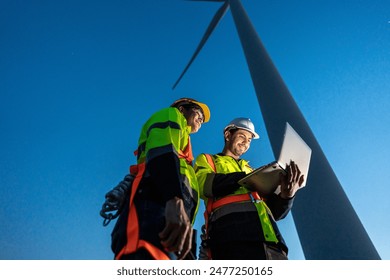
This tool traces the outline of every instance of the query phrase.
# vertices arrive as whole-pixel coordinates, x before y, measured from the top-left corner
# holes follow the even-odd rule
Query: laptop
[[[310,162],[312,150],[303,140],[295,130],[291,127],[289,123],[286,123],[284,137],[282,146],[278,160],[270,163],[254,170],[238,182],[240,184],[254,187],[260,194],[265,195],[275,192],[280,192],[279,188],[280,180],[279,173],[286,174],[286,166],[292,160],[297,164],[301,172],[304,176],[304,180],[301,187],[305,186],[307,180]]]

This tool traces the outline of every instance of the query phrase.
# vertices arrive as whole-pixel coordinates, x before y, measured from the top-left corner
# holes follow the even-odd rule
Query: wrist
[[[282,191],[279,196],[283,199],[286,200],[290,200],[295,197],[295,193],[291,195],[292,194],[284,194]]]

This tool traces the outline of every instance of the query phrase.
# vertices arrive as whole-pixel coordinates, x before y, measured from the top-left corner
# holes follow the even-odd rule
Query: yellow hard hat
[[[203,103],[197,101],[191,98],[181,98],[177,100],[170,106],[173,107],[179,107],[179,106],[195,104],[195,105],[199,106],[203,114],[204,118],[204,123],[208,122],[210,119],[210,111],[207,105]]]

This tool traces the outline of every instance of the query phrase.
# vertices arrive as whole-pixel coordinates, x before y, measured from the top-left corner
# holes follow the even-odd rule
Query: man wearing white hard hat
[[[200,195],[206,204],[205,223],[203,229],[200,259],[287,259],[288,249],[275,222],[286,217],[292,206],[295,194],[302,182],[302,177],[298,168],[293,161],[286,167],[287,175],[281,177],[281,191],[278,195],[274,193],[262,197],[254,190],[237,182],[253,170],[241,156],[249,150],[252,139],[258,139],[259,137],[252,122],[249,118],[235,118],[224,129],[224,147],[221,153],[213,155],[207,154],[202,154],[197,157],[195,167],[196,175],[198,179]]]

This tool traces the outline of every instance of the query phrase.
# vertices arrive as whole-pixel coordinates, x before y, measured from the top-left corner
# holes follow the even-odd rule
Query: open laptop
[[[280,182],[279,174],[281,173],[286,174],[286,166],[292,160],[297,164],[301,172],[304,176],[302,187],[306,185],[308,174],[311,155],[311,149],[291,126],[287,122],[282,146],[278,160],[270,163],[254,170],[238,182],[240,184],[254,187],[260,194],[266,195],[276,191]]]

